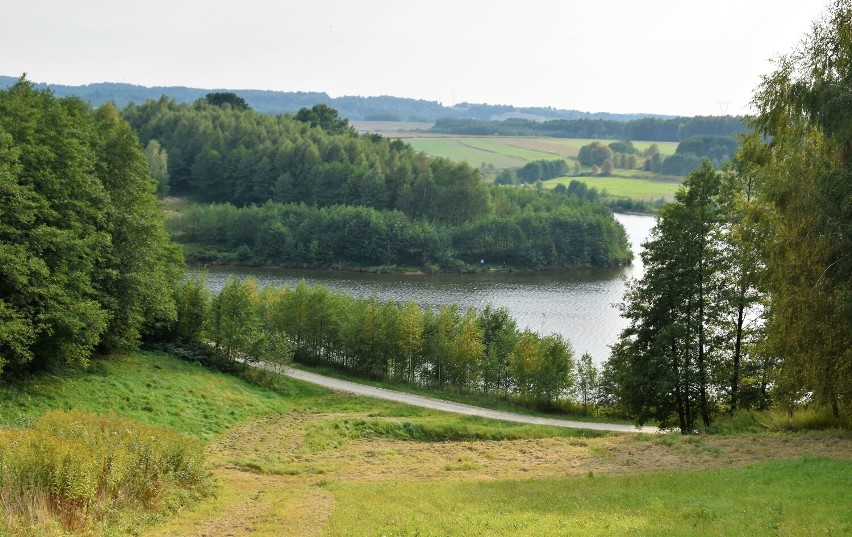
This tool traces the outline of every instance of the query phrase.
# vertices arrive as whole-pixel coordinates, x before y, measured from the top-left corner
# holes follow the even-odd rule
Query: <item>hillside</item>
[[[325,391],[296,381],[255,378],[255,383],[209,371],[163,354],[141,352],[95,361],[90,371],[36,376],[24,383],[0,384],[0,454],[7,438],[51,410],[70,407],[160,427],[199,441],[212,490],[174,503],[109,510],[88,533],[98,535],[126,534],[131,531],[153,536],[214,535],[336,535],[419,534],[465,535],[548,534],[556,527],[564,535],[601,535],[620,532],[704,534],[708,531],[760,535],[850,531],[846,501],[852,470],[852,441],[846,433],[823,432],[680,438],[676,435],[609,434],[519,425],[453,415]],[[50,525],[48,516],[26,533],[23,526],[9,528],[9,516],[0,518],[0,534],[67,535],[60,525]],[[75,535],[84,534],[87,526],[79,525]]]
[[[209,89],[174,86],[149,87],[123,83],[106,82],[75,86],[40,82],[33,85],[39,89],[50,88],[57,97],[76,96],[96,106],[111,102],[121,109],[132,103],[138,104],[165,96],[179,103],[191,103],[212,92],[236,92],[242,97],[257,111],[269,114],[296,113],[300,108],[323,104],[336,108],[343,117],[353,120],[404,121],[431,122],[441,118],[474,119],[485,121],[512,118],[521,118],[538,121],[553,119],[601,119],[617,121],[625,121],[646,117],[664,118],[668,116],[642,113],[630,114],[594,113],[545,107],[518,107],[507,105],[460,103],[454,106],[444,106],[440,102],[389,96],[350,96],[332,97],[324,92],[292,92],[250,89]],[[0,90],[12,85],[19,79],[11,76],[0,76]]]

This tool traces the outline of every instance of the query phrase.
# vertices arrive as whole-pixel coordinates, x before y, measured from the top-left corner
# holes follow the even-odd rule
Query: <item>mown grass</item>
[[[151,529],[153,535],[185,533],[291,535],[317,534],[323,527],[327,535],[404,535],[703,534],[780,534],[849,533],[850,515],[837,506],[848,503],[850,462],[811,458],[722,471],[658,473],[659,468],[694,468],[698,459],[725,468],[739,457],[777,456],[773,446],[788,446],[787,436],[763,435],[732,437],[657,435],[607,435],[586,431],[497,422],[336,393],[289,379],[277,379],[257,370],[244,370],[241,378],[214,372],[160,353],[142,352],[95,360],[90,370],[41,375],[24,382],[0,384],[0,444],[8,462],[11,442],[28,445],[28,455],[3,468],[3,476],[49,475],[56,484],[46,488],[64,492],[57,502],[31,485],[16,485],[19,498],[34,498],[27,508],[11,515],[12,495],[6,493],[0,535],[63,535],[68,531],[104,535],[129,535],[172,516],[173,511],[203,494],[205,485],[195,478],[172,487],[172,475],[197,475],[199,446],[207,446],[207,466],[221,485],[215,494],[178,515],[166,530]],[[837,455],[848,439],[789,435],[792,452]],[[102,484],[144,482],[157,485],[135,496],[125,493],[134,486],[115,487],[111,498]],[[117,470],[143,463],[165,469],[158,474],[123,474]],[[92,434],[83,444],[78,423],[89,420],[99,425],[89,429],[119,434]],[[193,447],[179,456],[168,455],[166,438],[176,438],[178,446]],[[603,467],[615,472],[643,468],[641,475],[606,476]],[[810,441],[825,443],[827,451],[812,452],[800,446]],[[173,471],[166,465],[182,461],[192,472]],[[108,455],[135,444],[140,448],[119,456]],[[121,459],[117,467],[104,462]]]
[[[762,463],[743,469],[688,472],[666,472],[627,476],[602,476],[590,474],[586,477],[521,481],[436,481],[424,486],[420,483],[342,483],[329,486],[338,502],[324,535],[366,536],[371,535],[467,536],[532,535],[848,535],[852,530],[852,513],[849,509],[852,462],[809,457],[792,460]],[[466,464],[463,460],[456,463],[460,468]]]
[[[470,146],[467,138],[414,138],[406,141],[416,150],[432,156],[441,157],[458,162],[465,162],[475,167],[485,164],[491,165],[499,169],[519,167],[523,166],[527,160],[498,152],[488,151]]]
[[[501,138],[479,138],[461,139],[460,141],[463,145],[491,153],[496,153],[513,157],[522,160],[526,162],[534,160],[555,160],[563,158],[548,151],[543,151],[517,145],[515,139],[503,137]]]
[[[594,187],[599,191],[606,190],[608,195],[616,197],[627,197],[637,199],[653,200],[661,198],[672,199],[677,190],[681,186],[679,182],[654,180],[640,177],[619,177],[615,176],[605,177],[593,177],[584,176],[580,177],[563,177],[544,182],[545,188],[554,188],[559,184],[567,185],[573,180],[580,180],[590,187]]]

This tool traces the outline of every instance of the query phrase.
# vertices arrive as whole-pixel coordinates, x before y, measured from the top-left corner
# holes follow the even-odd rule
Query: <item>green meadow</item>
[[[590,187],[594,187],[601,192],[605,190],[609,195],[619,197],[627,197],[635,199],[654,200],[661,198],[671,200],[680,186],[680,182],[657,180],[649,178],[642,172],[633,173],[622,170],[617,170],[615,175],[606,177],[598,176],[563,177],[544,182],[545,188],[554,188],[559,184],[567,185],[573,180],[581,181]],[[622,173],[633,176],[621,176]]]
[[[412,137],[405,140],[416,149],[431,155],[469,164],[476,167],[484,165],[497,169],[518,168],[533,160],[543,160],[566,159],[572,167],[581,147],[596,140],[578,139],[523,137],[496,137],[447,136],[443,137]],[[559,184],[567,184],[572,180],[577,179],[601,191],[605,189],[610,196],[643,200],[672,199],[680,184],[680,178],[663,177],[640,170],[615,169],[610,177],[592,176],[589,168],[582,168],[579,176],[571,176],[549,180],[544,183],[545,188],[553,188]],[[666,156],[675,153],[677,142],[657,142],[661,155]],[[655,142],[633,142],[638,151],[642,151]],[[612,141],[604,140],[606,144]]]
[[[37,458],[48,476],[69,456],[88,461],[81,451],[92,449],[92,467],[113,476],[116,468],[99,466],[97,453],[114,453],[129,462],[135,454],[118,449],[151,438],[169,439],[168,449],[151,444],[145,450],[149,468],[156,453],[164,466],[157,478],[157,501],[130,502],[124,494],[102,506],[99,494],[86,496],[90,509],[62,512],[61,502],[29,519],[6,510],[0,520],[0,535],[357,535],[763,535],[848,534],[852,528],[848,504],[852,462],[852,437],[842,432],[771,433],[766,430],[730,435],[695,436],[599,433],[507,423],[449,414],[336,393],[248,368],[235,376],[214,372],[160,353],[142,352],[94,360],[88,370],[38,375],[21,384],[0,384],[0,466],[7,476],[25,476],[9,471]],[[170,467],[177,452],[194,477],[191,483],[176,482]],[[89,423],[87,447],[58,430],[77,430]],[[106,448],[96,432],[118,428],[123,436]],[[9,506],[12,492],[0,478],[0,501]],[[24,438],[31,451],[8,451]],[[125,476],[128,483],[140,485],[138,473]],[[62,518],[73,511],[93,518]],[[37,444],[57,449],[51,458]],[[62,473],[71,482],[83,478]]]
[[[484,163],[492,165],[498,169],[522,166],[531,160],[549,160],[563,158],[574,161],[581,147],[598,140],[557,138],[521,137],[501,137],[497,136],[485,137],[461,136],[421,137],[407,137],[403,134],[403,138],[415,149],[431,155],[457,161],[463,161],[477,167]],[[653,143],[657,144],[661,154],[667,156],[675,153],[677,142],[633,142],[638,151],[643,151]],[[608,144],[613,140],[599,140]]]
[[[852,531],[852,513],[849,509],[849,484],[852,480],[852,462],[806,457],[792,460],[761,463],[744,469],[683,472],[660,472],[652,474],[623,476],[584,476],[559,479],[484,482],[450,481],[429,484],[427,493],[419,483],[343,484],[329,488],[339,500],[325,535],[410,535],[414,527],[421,536],[442,536],[562,535],[569,536],[645,535],[675,536],[710,535],[844,535]]]

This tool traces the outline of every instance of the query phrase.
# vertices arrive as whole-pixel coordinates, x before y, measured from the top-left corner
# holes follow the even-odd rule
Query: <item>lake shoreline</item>
[[[419,276],[443,276],[481,274],[533,274],[537,273],[548,274],[569,274],[583,271],[596,270],[605,270],[633,266],[633,260],[618,264],[606,266],[585,266],[552,268],[554,267],[535,268],[495,267],[480,268],[472,266],[468,269],[462,269],[429,271],[392,266],[364,267],[347,266],[343,265],[316,266],[274,264],[266,264],[222,262],[208,262],[190,259],[185,259],[186,267],[194,269],[202,269],[206,267],[213,267],[225,269],[291,270],[296,271],[338,273],[367,274],[385,274]]]

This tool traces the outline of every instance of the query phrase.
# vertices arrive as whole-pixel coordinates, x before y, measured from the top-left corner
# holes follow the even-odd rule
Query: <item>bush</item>
[[[140,509],[156,510],[189,493],[202,494],[206,491],[207,479],[203,466],[203,454],[201,442],[168,429],[144,424],[130,419],[95,415],[79,411],[51,411],[43,416],[29,429],[11,429],[0,432],[0,505],[6,519],[0,518],[0,535],[6,527],[13,533],[38,533],[45,523],[75,531],[90,529],[99,521],[124,510]]]

